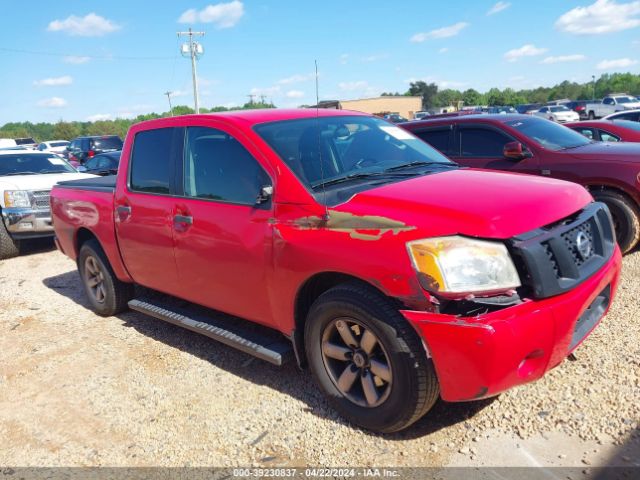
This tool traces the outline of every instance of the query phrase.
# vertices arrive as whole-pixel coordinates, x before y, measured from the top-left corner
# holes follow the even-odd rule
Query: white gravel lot
[[[612,463],[632,465],[640,463],[640,251],[625,257],[622,284],[611,311],[600,326],[576,352],[577,361],[567,361],[536,383],[519,387],[492,400],[461,404],[438,403],[432,412],[404,433],[384,436],[374,435],[349,426],[329,408],[307,374],[291,364],[281,369],[192,333],[133,312],[103,320],[88,309],[73,262],[50,248],[50,244],[38,242],[26,255],[0,263],[0,466],[333,466],[558,465],[592,466]]]

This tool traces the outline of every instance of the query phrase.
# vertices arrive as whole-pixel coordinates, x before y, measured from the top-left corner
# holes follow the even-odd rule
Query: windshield
[[[629,97],[625,96],[626,97],[615,97],[617,103],[622,104],[628,103],[632,103],[637,102],[637,99],[633,97]]]
[[[629,120],[623,120],[613,119],[612,121],[617,125],[628,129],[636,131],[640,131],[640,122],[633,121]]]
[[[337,116],[331,117],[309,118],[275,122],[256,126],[255,130],[262,137],[308,188],[315,191],[332,180],[343,179],[361,179],[369,175],[401,175],[398,171],[405,166],[409,169],[427,164],[448,167],[458,166],[443,155],[405,130],[376,117],[358,116]]]
[[[92,140],[93,148],[97,150],[121,150],[123,145],[122,141],[119,137],[116,136],[112,137],[104,137],[96,138]]]
[[[18,175],[25,174],[68,173],[75,173],[75,169],[64,160],[58,156],[45,153],[14,153],[0,155],[0,176]]]
[[[506,122],[508,126],[517,130],[526,136],[534,140],[544,148],[556,151],[582,146],[591,143],[591,141],[579,133],[566,127],[545,119],[532,117],[514,121]]]
[[[565,106],[553,106],[549,109],[553,112],[565,112],[570,110]]]

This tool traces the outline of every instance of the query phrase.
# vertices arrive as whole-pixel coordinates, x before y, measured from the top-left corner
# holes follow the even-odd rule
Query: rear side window
[[[640,121],[640,112],[627,112],[629,113],[624,113],[616,114],[613,118],[616,120],[625,120],[636,121]]]
[[[246,205],[254,205],[263,186],[271,185],[271,181],[257,161],[235,138],[221,131],[215,129],[202,127],[192,127],[187,129],[187,136],[185,154],[184,190],[186,196]]]
[[[445,129],[433,129],[424,131],[416,132],[414,134],[442,153],[447,155],[451,154],[450,141],[450,136],[451,130],[447,128]]]
[[[491,129],[479,128],[465,128],[460,130],[461,153],[463,157],[483,157],[502,158],[504,146],[512,140],[504,134]]]
[[[121,150],[123,145],[122,141],[119,137],[115,136],[116,137],[103,137],[91,139],[92,149],[101,150]]]
[[[171,174],[173,167],[173,160],[172,147],[175,128],[163,128],[139,132],[135,137],[131,159],[130,180],[130,190],[148,193],[165,194],[170,194]]]

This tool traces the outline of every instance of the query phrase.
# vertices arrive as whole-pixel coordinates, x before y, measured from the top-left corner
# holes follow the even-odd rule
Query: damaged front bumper
[[[51,214],[49,210],[26,208],[6,208],[2,210],[2,218],[7,230],[14,239],[54,236],[54,231],[51,218]]]
[[[447,401],[465,401],[493,396],[514,386],[533,381],[543,376],[547,371],[561,363],[590,333],[607,311],[618,284],[621,266],[621,255],[617,246],[613,255],[601,269],[587,280],[568,292],[540,300],[526,300],[520,304],[482,315],[468,317],[409,310],[400,311],[421,336],[433,360],[440,385],[442,398]]]

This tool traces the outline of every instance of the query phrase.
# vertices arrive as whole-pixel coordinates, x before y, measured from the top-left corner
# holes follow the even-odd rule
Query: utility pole
[[[594,101],[596,97],[595,94],[596,87],[595,82],[595,75],[592,75],[593,91],[593,99]]]
[[[193,83],[195,113],[199,114],[199,106],[198,87],[197,76],[196,61],[204,52],[203,46],[193,40],[193,36],[204,36],[206,32],[194,32],[191,28],[186,32],[177,32],[178,37],[185,36],[189,37],[188,43],[183,44],[181,48],[181,52],[183,56],[189,55],[191,59]]]
[[[170,115],[173,116],[172,106],[171,102],[171,98],[170,97],[172,93],[171,91],[168,91],[163,94],[166,95],[168,99],[170,110]]]
[[[254,104],[254,100],[255,96],[254,94],[250,94],[246,96],[250,99],[250,102],[248,102],[252,105]]]

